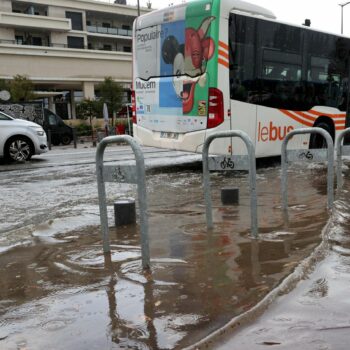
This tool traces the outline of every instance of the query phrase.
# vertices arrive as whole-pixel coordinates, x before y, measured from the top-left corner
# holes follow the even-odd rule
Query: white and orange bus
[[[133,60],[133,82],[134,136],[145,145],[197,152],[201,151],[205,139],[213,132],[236,129],[245,131],[255,144],[257,157],[279,155],[283,138],[290,131],[297,128],[317,126],[326,129],[335,140],[338,131],[345,128],[348,90],[350,39],[343,36],[317,31],[305,26],[280,23],[269,10],[239,0],[198,0],[152,12],[137,18],[134,23]],[[218,139],[212,143],[211,152],[218,154],[244,154],[243,142],[235,139]],[[323,148],[323,139],[319,136],[304,135],[296,137],[290,142],[291,148]]]

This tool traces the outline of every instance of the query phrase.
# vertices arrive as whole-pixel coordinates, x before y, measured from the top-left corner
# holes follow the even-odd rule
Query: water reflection
[[[189,173],[180,178],[178,174],[162,174],[151,177],[149,195],[149,211],[152,275],[146,275],[142,272],[138,229],[133,226],[110,229],[112,254],[102,254],[99,226],[93,225],[80,230],[75,228],[55,235],[55,240],[42,240],[39,233],[29,246],[10,250],[0,255],[0,308],[2,332],[8,337],[1,344],[7,350],[22,337],[36,348],[79,349],[85,348],[73,342],[73,335],[80,333],[80,339],[92,342],[96,348],[138,348],[145,349],[182,348],[205,336],[254,305],[287,276],[299,261],[309,254],[320,241],[320,232],[327,218],[325,206],[316,189],[311,186],[298,192],[294,182],[307,181],[306,175],[297,171],[290,174],[289,181],[294,188],[291,194],[290,224],[284,224],[280,205],[279,180],[274,169],[269,168],[263,170],[258,182],[260,235],[258,241],[250,238],[249,193],[244,175],[236,178],[220,175],[212,176],[214,229],[207,231],[200,173]],[[233,184],[241,187],[240,206],[225,207],[220,204],[220,188]],[[47,327],[37,327],[33,332],[33,323],[51,325]],[[315,292],[322,294],[321,284],[315,287]],[[68,323],[72,332],[67,332]]]

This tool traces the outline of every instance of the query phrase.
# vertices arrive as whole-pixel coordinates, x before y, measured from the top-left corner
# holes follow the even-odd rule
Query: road
[[[0,172],[18,170],[64,166],[72,166],[95,163],[96,147],[92,147],[91,144],[79,144],[76,149],[72,145],[68,146],[62,146],[54,147],[46,153],[38,156],[33,156],[32,160],[25,163],[7,163],[3,160],[0,161]],[[146,147],[142,148],[144,154],[146,166],[152,167],[163,166],[189,165],[201,161],[201,155],[192,153],[165,149]],[[108,146],[105,151],[104,158],[105,162],[129,162],[133,160],[134,156],[131,148],[127,145],[117,145],[113,146]]]

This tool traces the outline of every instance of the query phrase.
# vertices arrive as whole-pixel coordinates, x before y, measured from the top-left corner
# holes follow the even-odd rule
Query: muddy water
[[[138,226],[111,229],[112,254],[103,256],[100,236],[96,185],[93,166],[22,172],[0,173],[0,189],[2,205],[0,232],[0,349],[117,349],[124,348],[147,349],[162,349],[181,348],[191,344],[223,325],[233,317],[251,308],[293,270],[300,260],[309,255],[321,240],[320,232],[328,218],[325,194],[326,188],[324,167],[307,169],[295,168],[289,172],[289,223],[284,222],[280,206],[280,192],[279,167],[258,169],[259,220],[260,238],[257,242],[249,238],[249,193],[246,174],[212,174],[214,229],[208,232],[205,223],[205,212],[200,172],[191,172],[156,174],[148,177],[150,243],[152,274],[142,274]],[[220,204],[220,188],[233,185],[240,188],[240,206],[225,207]],[[134,196],[136,190],[132,185],[109,184],[107,189],[110,205],[117,198]],[[113,206],[109,206],[110,225],[113,225]]]

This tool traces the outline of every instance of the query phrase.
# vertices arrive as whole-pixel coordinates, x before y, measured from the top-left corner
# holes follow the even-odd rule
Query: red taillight
[[[224,120],[224,112],[223,95],[221,91],[219,89],[215,88],[209,88],[209,94],[208,98],[209,104],[208,111],[207,128],[213,128],[221,124]]]
[[[137,124],[136,111],[136,105],[135,92],[133,89],[131,93],[132,110],[132,122],[135,124]]]

